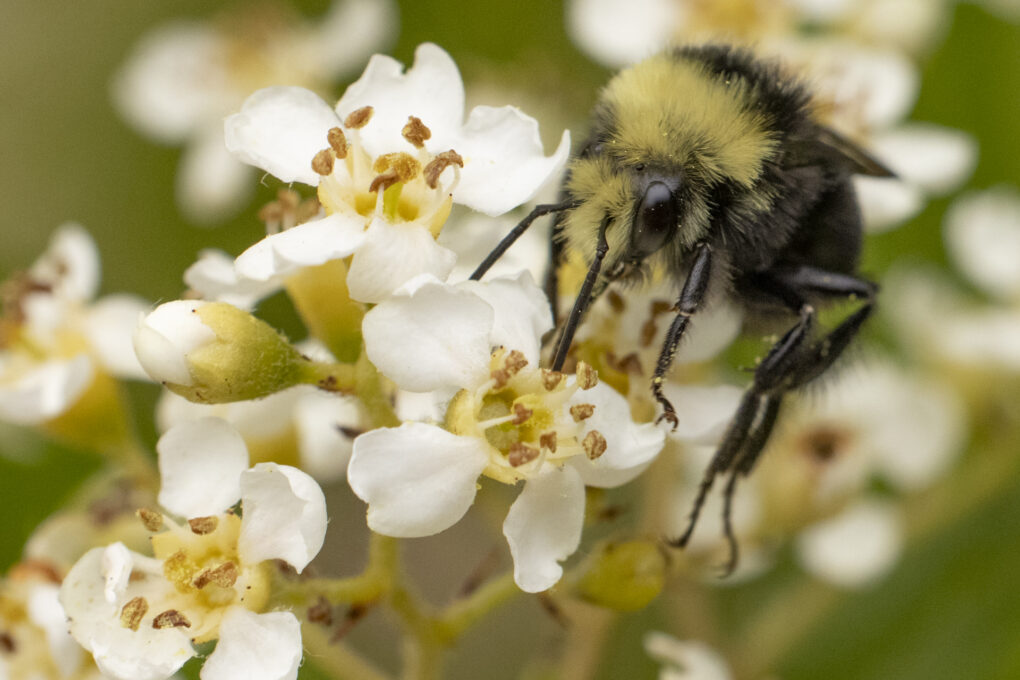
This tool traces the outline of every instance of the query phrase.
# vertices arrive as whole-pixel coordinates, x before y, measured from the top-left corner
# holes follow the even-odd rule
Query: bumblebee
[[[787,328],[759,364],[732,420],[703,477],[685,532],[671,543],[684,547],[690,538],[707,495],[717,478],[725,478],[724,531],[730,547],[729,571],[736,565],[737,547],[730,520],[732,498],[738,479],[751,473],[777,421],[785,395],[808,384],[829,369],[856,336],[873,311],[878,286],[857,274],[863,226],[851,179],[854,174],[888,177],[893,173],[859,147],[819,121],[809,90],[776,62],[758,59],[749,50],[713,44],[670,49],[618,73],[601,91],[588,138],[568,165],[559,203],[539,205],[503,239],[472,275],[477,280],[538,217],[555,213],[546,286],[556,315],[557,272],[570,254],[578,253],[589,267],[579,293],[558,332],[551,368],[560,370],[587,308],[612,282],[637,280],[659,270],[676,283],[675,313],[651,379],[651,390],[662,411],[658,419],[676,426],[677,416],[661,387],[685,333],[708,300],[726,296],[745,307],[751,315],[785,321]],[[817,328],[817,307],[841,299],[859,300],[859,307],[829,331]]]

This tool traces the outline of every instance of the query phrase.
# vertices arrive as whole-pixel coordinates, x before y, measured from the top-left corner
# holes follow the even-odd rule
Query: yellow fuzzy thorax
[[[602,100],[613,114],[615,128],[607,143],[606,153],[624,164],[633,165],[643,163],[666,168],[685,168],[696,171],[709,183],[725,178],[745,186],[751,186],[761,174],[764,164],[775,152],[778,142],[768,128],[769,122],[754,104],[755,94],[742,78],[725,79],[709,74],[705,66],[679,59],[669,53],[663,53],[621,72],[609,82],[602,94]]]

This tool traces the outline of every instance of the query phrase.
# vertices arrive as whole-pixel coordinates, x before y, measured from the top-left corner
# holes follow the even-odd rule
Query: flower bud
[[[161,305],[142,320],[134,335],[135,351],[143,367],[151,377],[162,382],[172,391],[192,401],[204,403],[220,403],[264,397],[301,382],[311,363],[272,327],[248,313],[227,303],[180,300]]]
[[[582,598],[594,604],[621,611],[636,611],[648,605],[663,589],[666,572],[666,557],[656,543],[648,540],[635,540],[621,543],[605,543],[591,556],[584,567],[576,588]]]

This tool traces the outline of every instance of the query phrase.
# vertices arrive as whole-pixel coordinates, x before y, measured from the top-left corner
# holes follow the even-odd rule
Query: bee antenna
[[[470,276],[470,280],[479,280],[505,252],[530,226],[536,219],[547,214],[565,211],[578,205],[573,201],[566,201],[556,204],[544,204],[536,206],[525,218],[512,229],[488,255]]]
[[[589,268],[581,289],[576,298],[557,346],[552,365],[552,370],[557,371],[561,370],[573,338],[580,323],[582,317],[592,299],[592,292],[599,274],[602,262],[609,249],[606,234],[607,228],[610,222],[610,216],[606,215],[600,226],[595,256]]]

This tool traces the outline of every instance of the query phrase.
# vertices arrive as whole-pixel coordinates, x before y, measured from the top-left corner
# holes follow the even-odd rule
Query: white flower
[[[86,231],[77,224],[65,224],[54,233],[48,249],[28,272],[14,275],[4,286],[3,314],[0,320],[0,419],[22,425],[37,425],[63,414],[80,399],[93,382],[106,375],[133,378],[145,377],[130,348],[131,330],[139,314],[148,304],[134,296],[112,295],[93,302],[99,287],[99,260],[96,246]]]
[[[158,501],[174,515],[190,519],[183,524],[153,511],[141,511],[142,519],[152,531],[153,558],[132,552],[119,543],[88,551],[67,574],[59,596],[70,620],[72,636],[91,653],[105,675],[126,680],[155,680],[169,677],[196,653],[191,644],[216,639],[220,641],[201,674],[203,680],[231,679],[240,665],[248,678],[280,680],[295,678],[302,651],[297,618],[290,612],[263,613],[269,594],[270,560],[282,559],[301,572],[323,545],[327,512],[322,491],[308,475],[294,468],[264,462],[247,470],[248,454],[240,436],[222,420],[211,418],[180,424],[163,435],[158,446],[162,485]],[[229,510],[239,499],[244,516],[240,518]]]
[[[0,581],[0,627],[6,641],[0,655],[0,678],[55,679],[98,680],[100,674],[88,662],[80,647],[68,633],[65,614],[57,598],[58,585],[53,582],[58,576],[45,561],[31,562],[27,561],[13,566],[7,577]]]
[[[179,300],[162,304],[142,319],[135,332],[134,341],[135,353],[147,373],[156,381],[190,386],[194,384],[189,358],[192,353],[215,342],[217,338],[215,331],[202,320],[196,311],[209,303],[201,301]]]
[[[254,176],[224,148],[222,118],[238,110],[247,95],[262,87],[274,85],[300,85],[327,92],[335,78],[351,71],[368,55],[387,44],[395,33],[397,8],[390,0],[337,0],[325,16],[309,21],[290,15],[284,7],[244,7],[217,22],[178,21],[164,25],[143,38],[113,82],[113,100],[122,116],[141,133],[161,143],[185,146],[177,178],[177,196],[180,207],[189,218],[201,222],[213,222],[229,216],[250,196]]]
[[[682,641],[668,634],[656,631],[652,631],[645,634],[643,641],[646,653],[662,665],[659,675],[659,680],[729,680],[733,677],[724,659],[714,650],[706,644],[696,640]]]
[[[197,404],[168,391],[163,393],[157,405],[157,422],[162,432],[180,423],[207,417],[218,417],[225,420],[241,434],[253,459],[259,461],[287,461],[296,454],[298,466],[322,483],[345,476],[354,436],[363,426],[363,416],[354,398],[325,392],[311,385],[299,385],[261,399],[220,404]]]
[[[227,146],[240,158],[288,182],[297,181],[315,186],[325,215],[270,236],[248,249],[235,262],[237,284],[211,285],[201,292],[218,299],[250,281],[279,284],[298,269],[353,255],[347,281],[353,299],[378,303],[414,276],[425,272],[444,279],[454,266],[455,254],[435,242],[454,202],[491,215],[501,214],[529,200],[564,162],[570,146],[567,132],[553,156],[544,156],[536,122],[513,107],[475,107],[463,121],[464,91],[458,70],[448,54],[435,45],[422,44],[416,52],[415,65],[404,74],[401,64],[380,54],[373,57],[360,80],[349,87],[334,109],[310,91],[295,87],[266,89],[251,95],[240,112],[225,121]],[[230,279],[220,273],[192,274],[206,281]]]
[[[406,389],[457,391],[448,407],[443,428],[421,423],[371,431],[357,438],[347,476],[354,492],[368,503],[368,524],[375,531],[394,536],[425,536],[447,529],[464,515],[474,500],[479,474],[510,485],[524,480],[524,488],[510,509],[503,527],[514,561],[515,582],[524,590],[535,593],[552,587],[562,575],[560,563],[577,549],[581,535],[586,485],[611,488],[630,481],[646,467],[662,447],[664,434],[654,426],[633,424],[627,402],[582,365],[576,378],[538,368],[539,339],[552,325],[547,303],[527,273],[518,278],[466,283],[454,287],[423,277],[368,313],[363,324],[367,353],[380,370]]]
[[[847,588],[863,587],[883,576],[894,566],[903,549],[903,530],[898,512],[890,503],[871,500],[862,500],[849,507],[836,516],[810,526],[798,535],[796,545],[798,558],[807,571],[828,582]]]
[[[991,299],[985,304],[976,304],[939,272],[916,270],[901,270],[888,283],[888,296],[893,312],[889,317],[908,341],[939,360],[970,369],[1020,371],[1020,284],[1013,258],[1020,257],[1020,196],[1014,186],[1000,186],[989,190],[964,195],[955,201],[947,212],[944,224],[945,239],[949,255],[962,274]]]

